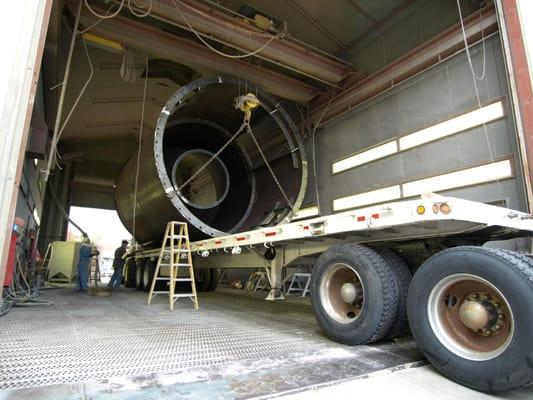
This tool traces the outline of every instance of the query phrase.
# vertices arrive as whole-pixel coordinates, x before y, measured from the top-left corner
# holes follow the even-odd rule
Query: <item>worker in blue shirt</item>
[[[115,250],[113,265],[114,272],[108,284],[108,288],[112,289],[119,288],[121,284],[122,280],[123,270],[125,262],[125,256],[127,248],[128,240],[122,240],[121,246]]]
[[[98,254],[98,252],[93,252],[90,240],[87,236],[84,236],[79,252],[79,258],[77,266],[76,290],[81,291],[87,291],[88,288],[89,268],[90,261],[92,257]]]

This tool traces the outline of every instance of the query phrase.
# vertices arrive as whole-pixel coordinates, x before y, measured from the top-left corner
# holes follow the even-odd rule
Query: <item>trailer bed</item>
[[[303,243],[324,240],[359,243],[408,241],[440,237],[452,237],[481,242],[531,235],[533,231],[533,216],[530,214],[492,205],[433,194],[428,194],[418,199],[406,201],[390,203],[348,211],[331,215],[298,221],[271,227],[265,227],[235,234],[221,236],[191,243],[191,249],[197,255],[206,258],[213,252],[226,252],[234,255],[241,254],[243,249],[259,246],[269,247],[289,243]],[[141,258],[159,255],[159,248],[139,252],[136,258]]]

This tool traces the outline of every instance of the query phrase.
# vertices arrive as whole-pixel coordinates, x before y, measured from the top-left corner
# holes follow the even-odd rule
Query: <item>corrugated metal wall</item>
[[[316,136],[318,183],[322,216],[333,212],[332,204],[335,199],[475,166],[504,158],[511,158],[515,176],[511,178],[439,192],[446,195],[485,202],[498,202],[504,200],[507,207],[526,211],[526,202],[514,124],[510,111],[510,99],[499,35],[494,35],[486,40],[485,49],[480,43],[471,50],[474,68],[477,74],[481,74],[484,58],[486,65],[485,78],[478,82],[480,99],[483,105],[502,100],[505,112],[505,117],[486,124],[486,131],[482,126],[464,131],[336,174],[332,174],[332,162],[366,150],[381,143],[390,141],[465,113],[478,107],[473,81],[466,56],[463,52],[398,86],[327,125]],[[314,188],[311,184],[305,204],[315,203]]]

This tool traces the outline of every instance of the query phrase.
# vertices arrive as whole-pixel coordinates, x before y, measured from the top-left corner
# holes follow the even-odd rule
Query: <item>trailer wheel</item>
[[[385,248],[379,248],[375,250],[389,263],[391,270],[395,273],[396,282],[399,293],[399,298],[397,314],[394,322],[390,330],[385,334],[384,339],[386,340],[390,340],[401,337],[405,337],[409,335],[409,327],[407,313],[407,302],[409,289],[412,278],[412,274],[406,262],[395,252]]]
[[[199,292],[205,292],[209,290],[210,283],[211,277],[211,270],[206,268],[200,268],[195,270],[195,278],[196,290]]]
[[[220,275],[219,273],[219,269],[215,268],[211,268],[210,272],[211,278],[210,276],[210,281],[208,289],[208,291],[215,291],[219,283],[219,279]]]
[[[372,249],[364,246],[352,244],[331,246],[317,260],[313,269],[311,281],[311,298],[314,314],[319,324],[327,336],[336,341],[351,345],[366,344],[380,340],[389,331],[395,320],[398,308],[399,296],[395,275],[389,264],[379,253]]]
[[[446,376],[466,386],[485,392],[501,392],[515,389],[533,381],[533,347],[530,342],[533,329],[533,268],[531,262],[517,253],[489,248],[464,246],[445,250],[429,258],[414,275],[409,293],[408,312],[412,332],[421,350],[433,365]]]
[[[143,290],[143,277],[145,266],[148,263],[144,262],[142,262],[137,265],[135,277],[135,288],[138,290]]]
[[[128,260],[127,263],[127,267],[125,276],[124,281],[125,279],[125,287],[128,288],[133,288],[135,287],[135,283],[136,271],[138,267],[138,262],[140,261],[132,260]]]
[[[143,274],[142,287],[143,291],[148,292],[150,289],[154,275],[155,269],[156,266],[154,262],[147,262],[144,267],[143,270]]]

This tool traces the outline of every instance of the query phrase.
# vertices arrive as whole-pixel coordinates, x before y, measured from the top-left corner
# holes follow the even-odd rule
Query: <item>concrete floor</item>
[[[504,395],[490,395],[482,393],[460,386],[442,376],[431,365],[419,366],[421,367],[381,371],[369,374],[363,377],[359,377],[330,385],[324,385],[318,388],[310,388],[293,393],[277,394],[279,398],[285,400],[316,400],[320,399],[353,400],[356,392],[358,398],[369,399],[422,400],[432,399],[445,400],[487,400],[496,399],[519,400],[533,400],[533,385]]]
[[[435,398],[440,398],[435,391],[434,381],[458,394],[455,398],[485,398],[471,396],[473,392],[449,381],[430,370],[431,378],[417,379],[426,369],[418,367],[426,364],[412,341],[351,347],[333,343],[323,336],[313,317],[308,299],[294,298],[284,302],[267,302],[263,300],[265,293],[252,294],[236,290],[226,289],[200,294],[200,310],[193,311],[189,300],[181,299],[171,313],[164,298],[156,298],[151,307],[145,305],[146,293],[121,288],[108,298],[87,296],[68,289],[48,290],[41,296],[56,302],[53,307],[27,309],[15,308],[0,321],[0,399],[133,399],[137,398],[230,399],[285,396],[303,398],[343,397],[341,393],[373,392],[390,390],[390,383],[406,388],[407,392],[425,390]],[[395,398],[402,392],[393,390]]]

